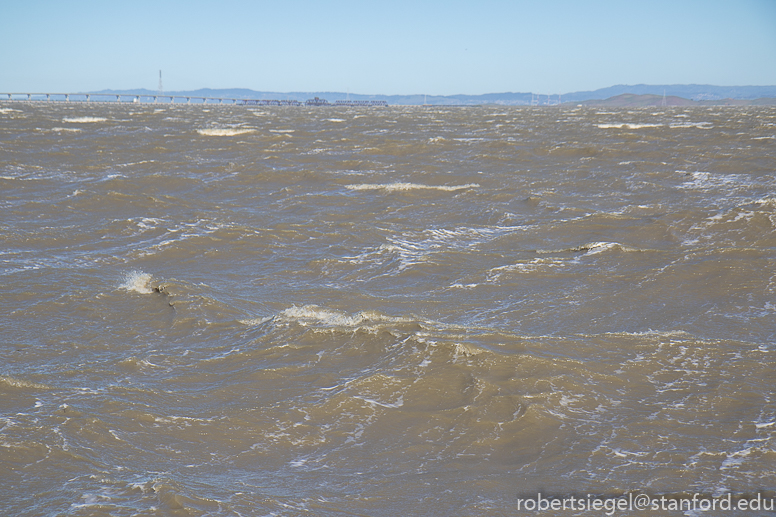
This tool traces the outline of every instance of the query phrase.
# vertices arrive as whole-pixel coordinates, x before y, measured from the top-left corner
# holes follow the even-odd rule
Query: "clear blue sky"
[[[622,84],[653,84],[776,85],[776,0],[532,1],[471,0],[323,1],[285,0],[271,1],[169,1],[7,0],[0,7],[0,92],[66,92],[142,88],[157,90],[159,69],[163,71],[165,91],[205,88],[248,88],[260,91],[338,91],[367,94],[477,94],[499,92],[563,93]]]

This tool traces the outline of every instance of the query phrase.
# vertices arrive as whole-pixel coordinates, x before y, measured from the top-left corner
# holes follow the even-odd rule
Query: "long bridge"
[[[0,93],[0,101],[52,102],[115,103],[205,104],[247,105],[301,106],[301,102],[294,100],[281,100],[222,98],[156,94],[130,94],[108,93]]]
[[[387,106],[387,101],[363,101],[339,100],[332,104],[325,100],[317,98],[309,100],[304,103],[294,100],[245,99],[155,94],[87,93],[0,93],[0,101],[43,102],[112,103],[110,104],[122,103],[129,104],[134,103],[167,104],[202,104],[272,106],[381,106]]]

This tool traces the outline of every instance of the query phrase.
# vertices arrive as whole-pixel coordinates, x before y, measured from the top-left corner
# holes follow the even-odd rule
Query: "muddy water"
[[[772,108],[661,108],[637,109],[472,107],[290,108],[4,103],[0,106],[0,505],[8,515],[517,515],[516,498],[537,493],[617,495],[640,489],[651,494],[749,494],[776,487],[776,175],[776,110]]]

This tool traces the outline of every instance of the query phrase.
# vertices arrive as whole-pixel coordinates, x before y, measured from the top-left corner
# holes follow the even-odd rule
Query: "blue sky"
[[[308,1],[300,0],[266,1],[149,1],[113,2],[78,0],[22,0],[5,2],[0,11],[0,92],[66,92],[140,88],[156,90],[161,69],[165,91],[205,88],[248,88],[259,91],[338,91],[367,94],[421,94],[440,95],[509,92],[564,93],[623,84],[657,84],[776,85],[776,0],[567,1],[539,0],[529,2],[492,0]]]

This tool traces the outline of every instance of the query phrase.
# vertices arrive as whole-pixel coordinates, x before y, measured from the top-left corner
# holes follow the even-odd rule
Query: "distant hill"
[[[696,101],[676,96],[665,96],[648,94],[644,95],[639,95],[627,93],[611,97],[607,99],[598,99],[575,102],[570,102],[569,104],[592,106],[615,107],[688,106],[721,105],[737,106],[760,105],[776,105],[776,98],[740,99],[702,100]]]
[[[564,102],[582,101],[596,99],[606,99],[625,94],[644,95],[675,96],[695,101],[733,99],[748,100],[770,97],[776,97],[776,86],[720,86],[691,84],[687,85],[618,85],[597,90],[568,93],[562,96]]]
[[[370,95],[336,92],[261,92],[248,89],[202,89],[190,91],[166,91],[166,95],[222,98],[296,100],[302,102],[318,96],[331,102],[339,100],[383,100],[392,105],[420,105],[424,104],[441,105],[553,105],[561,103],[598,104],[611,100],[609,105],[636,106],[661,105],[664,94],[668,105],[695,105],[714,104],[733,105],[774,104],[769,99],[776,99],[776,86],[724,86],[702,85],[618,85],[591,91],[584,91],[553,95],[509,92],[472,95],[427,96],[423,94],[405,95]],[[158,92],[145,89],[128,90],[104,90],[90,93],[153,95]],[[659,99],[659,104],[653,104],[655,98]]]

